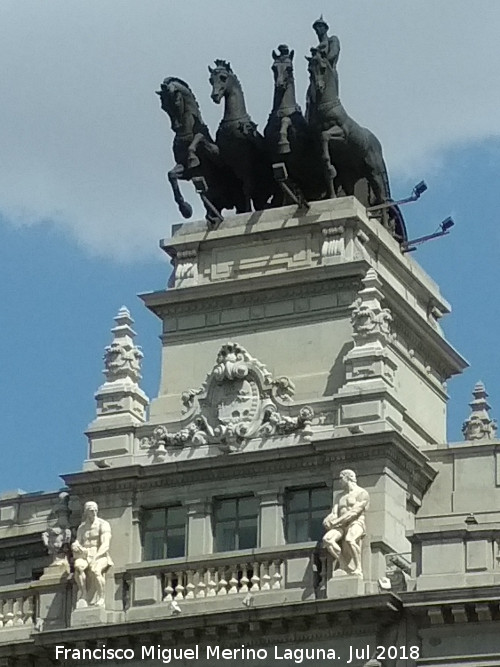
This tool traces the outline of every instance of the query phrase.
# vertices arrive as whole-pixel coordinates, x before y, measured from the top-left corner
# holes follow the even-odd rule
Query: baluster
[[[260,590],[260,577],[258,576],[259,570],[259,565],[256,561],[253,565],[253,574],[251,578],[252,585],[250,589],[251,592],[256,592]]]
[[[262,591],[266,590],[270,590],[271,586],[270,587],[270,582],[271,578],[269,574],[269,563],[264,561],[261,565],[261,589]]]
[[[196,580],[196,591],[195,598],[205,598],[207,595],[207,585],[205,581],[206,576],[204,568],[200,568],[195,576]]]
[[[3,626],[8,627],[12,627],[14,624],[14,616],[13,609],[14,599],[10,598],[6,600],[5,625]]]
[[[229,589],[228,594],[234,594],[238,593],[238,583],[239,585],[238,576],[238,565],[232,567],[231,574],[231,579],[229,580],[229,584],[230,588]]]
[[[189,570],[188,569],[187,574],[186,594],[185,597],[187,599],[194,599],[195,597],[195,585],[193,582],[194,575],[194,571],[193,570]]]
[[[217,575],[217,571],[213,568],[209,568],[207,574],[207,580],[208,578],[207,586],[208,588],[207,593],[207,597],[212,597],[217,595],[217,582],[218,578]]]
[[[24,616],[24,625],[33,625],[33,620],[35,605],[35,598],[31,596],[24,600],[23,610]]]
[[[163,601],[170,601],[173,599],[173,595],[174,591],[172,584],[172,573],[168,573],[165,575],[166,585],[164,591]]]
[[[273,579],[272,589],[281,589],[281,582],[282,578],[281,571],[281,561],[276,559],[273,563],[274,570]]]
[[[247,593],[249,589],[247,585],[251,582],[250,581],[248,577],[248,572],[249,568],[248,564],[243,564],[242,569],[242,576],[240,580],[240,587],[239,592],[242,593]]]
[[[177,580],[177,584],[175,588],[175,593],[174,595],[175,599],[184,599],[185,595],[185,588],[183,584],[183,577],[184,573],[182,571],[177,573],[176,572]]]
[[[228,583],[226,579],[225,578],[225,567],[224,569],[223,567],[219,569],[218,576],[218,587],[219,589],[217,593],[218,596],[225,595],[227,594],[227,587]]]
[[[0,602],[0,628],[3,628],[4,626],[4,619],[5,621],[4,614],[4,610],[5,600],[1,599]]]
[[[23,597],[19,597],[15,599],[13,608],[14,612],[14,626],[24,625],[23,604]]]

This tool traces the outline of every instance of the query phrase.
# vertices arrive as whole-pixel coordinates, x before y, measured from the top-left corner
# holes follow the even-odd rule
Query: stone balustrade
[[[291,590],[295,589],[298,599],[303,599],[305,589],[309,591],[311,597],[317,597],[321,586],[321,580],[325,573],[324,556],[315,555],[313,542],[294,545],[212,554],[194,559],[181,558],[152,561],[130,565],[115,575],[123,580],[125,607],[129,612],[137,608],[174,602],[193,603],[200,602],[218,609],[232,606],[231,599],[237,600],[236,604],[240,604],[244,596],[259,597],[283,594],[286,588],[288,598]],[[147,617],[145,611],[141,616]]]
[[[4,587],[0,587],[0,631],[23,626],[33,628],[37,604],[37,596],[31,591],[26,584],[18,584],[12,586]]]
[[[236,556],[221,563],[208,566],[201,564],[187,569],[169,568],[162,572],[163,588],[163,601],[169,601],[175,599],[192,599],[261,591],[281,589],[283,576],[281,572],[283,562],[281,558],[272,559],[255,557],[255,561],[246,557]]]

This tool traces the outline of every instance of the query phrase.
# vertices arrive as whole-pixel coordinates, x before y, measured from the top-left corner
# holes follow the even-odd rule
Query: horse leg
[[[192,208],[190,204],[184,200],[177,181],[183,176],[184,168],[181,164],[177,164],[172,170],[167,173],[167,177],[173,191],[174,199],[178,206],[180,212],[184,218],[190,218],[192,215]]]
[[[331,161],[329,146],[332,135],[331,129],[321,133],[321,152],[327,185],[327,191],[328,198],[335,198],[336,196],[334,184],[334,180],[337,174],[336,170]]]
[[[278,150],[278,154],[287,154],[291,152],[290,144],[288,140],[288,129],[291,125],[291,120],[288,116],[284,116],[281,120],[279,135]]]
[[[187,168],[193,169],[200,166],[200,161],[197,155],[198,146],[201,142],[205,143],[206,139],[203,134],[198,132],[196,133],[187,150]]]
[[[239,212],[251,212],[252,208],[251,189],[248,183],[245,183],[243,187],[243,210]]]
[[[387,191],[387,185],[386,181],[387,177],[386,172],[386,168],[383,159],[376,154],[372,149],[366,154],[365,161],[367,169],[367,176],[371,192],[369,204],[373,206],[384,203],[387,201],[389,194]]]

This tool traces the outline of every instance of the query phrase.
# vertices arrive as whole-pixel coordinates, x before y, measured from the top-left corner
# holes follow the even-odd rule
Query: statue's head
[[[329,29],[328,25],[321,15],[313,24],[312,26],[317,35],[320,40],[326,35]]]
[[[208,68],[210,74],[209,81],[212,86],[212,90],[211,97],[214,102],[218,104],[220,103],[225,94],[229,84],[235,78],[231,68],[230,63],[224,60],[217,59],[215,62],[216,67],[212,69],[209,65]]]
[[[344,487],[348,487],[349,482],[353,483],[357,483],[357,478],[355,473],[353,470],[349,469],[345,469],[340,472],[339,478],[340,477],[341,482]]]
[[[292,79],[293,81],[293,64],[294,50],[290,51],[288,46],[284,44],[278,45],[278,53],[272,50],[273,64],[271,68],[274,76],[275,87],[279,90],[285,90]]]
[[[98,506],[96,502],[92,501],[85,502],[83,513],[84,519],[92,520],[96,518],[98,513]]]
[[[320,48],[310,48],[311,56],[305,58],[308,62],[308,70],[311,83],[320,94],[325,90],[326,84],[326,77],[328,72],[329,64],[327,59],[324,53]]]

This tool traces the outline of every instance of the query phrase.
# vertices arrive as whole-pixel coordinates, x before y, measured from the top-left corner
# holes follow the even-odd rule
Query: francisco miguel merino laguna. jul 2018
[[[404,660],[410,658],[415,659],[419,657],[419,648],[415,646],[406,647],[402,646],[373,646],[367,645],[362,647],[346,646],[341,653],[333,647],[325,648],[289,648],[281,646],[275,646],[267,648],[248,648],[243,645],[237,648],[222,648],[218,645],[201,647],[197,645],[191,648],[166,648],[159,645],[143,646],[135,649],[129,648],[107,648],[104,643],[101,647],[80,649],[67,648],[63,645],[56,645],[55,650],[55,659],[86,660],[108,661],[106,660],[127,661],[135,659],[146,660],[157,660],[165,664],[180,660],[196,661],[201,660],[238,660],[257,661],[269,659],[291,661],[296,664],[300,664],[307,660],[337,661],[343,659],[347,665],[361,659],[368,659],[374,655],[377,659],[381,659],[397,657]]]

